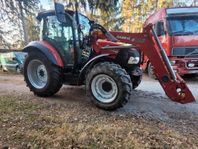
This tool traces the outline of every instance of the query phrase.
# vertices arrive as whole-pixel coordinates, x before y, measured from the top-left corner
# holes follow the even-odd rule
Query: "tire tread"
[[[129,100],[131,95],[132,89],[132,83],[130,77],[126,71],[124,70],[126,69],[122,69],[120,65],[114,63],[108,62],[104,62],[96,64],[88,74],[86,78],[86,89],[88,96],[90,96],[92,101],[96,106],[105,110],[115,110],[115,109],[123,107]],[[118,99],[116,99],[115,103],[114,103],[110,105],[106,105],[102,103],[101,103],[94,98],[91,92],[90,85],[92,79],[95,74],[100,73],[108,70],[114,77],[115,79],[116,77],[116,81],[119,80],[121,84],[122,92],[122,94],[120,98]],[[118,87],[119,89],[119,84]]]
[[[48,97],[53,95],[59,91],[62,86],[62,76],[61,78],[62,72],[61,74],[60,68],[50,63],[46,56],[44,55],[40,52],[34,52],[30,53],[29,52],[28,56],[25,61],[24,66],[24,79],[26,83],[30,90],[31,91],[36,95],[42,97]],[[43,62],[48,68],[50,75],[50,81],[46,88],[44,90],[40,91],[33,86],[31,84],[28,79],[27,74],[27,66],[29,61],[34,58],[37,58]]]

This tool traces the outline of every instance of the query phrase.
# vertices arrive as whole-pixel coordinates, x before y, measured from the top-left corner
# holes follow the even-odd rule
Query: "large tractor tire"
[[[100,63],[95,65],[90,71],[87,75],[86,80],[86,89],[87,93],[91,98],[92,101],[96,106],[105,110],[114,110],[121,107],[127,103],[130,98],[131,93],[133,86],[132,88],[132,83],[130,77],[125,70],[120,67],[119,65],[113,63],[107,62],[103,62],[105,63]]]
[[[28,53],[28,56],[25,61],[24,66],[24,75],[25,81],[27,84],[27,85],[34,94],[41,97],[48,97],[53,95],[58,92],[60,88],[61,88],[63,83],[62,80],[62,75],[60,69],[60,68],[51,64],[45,55],[40,52],[34,52],[36,51]]]

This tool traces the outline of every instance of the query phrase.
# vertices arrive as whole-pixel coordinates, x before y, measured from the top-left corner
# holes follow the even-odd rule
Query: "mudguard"
[[[100,59],[106,57],[110,56],[110,54],[102,54],[98,55],[90,59],[84,66],[80,71],[79,77],[78,80],[78,85],[82,84],[80,82],[82,81],[82,77],[86,70],[88,68],[94,64],[96,62],[100,61]]]
[[[62,68],[64,67],[64,65],[63,61],[58,53],[55,48],[46,41],[32,41],[34,42],[30,42],[23,50],[23,51],[28,53],[33,51],[36,50],[40,51],[41,52],[49,59],[51,63],[58,66]]]

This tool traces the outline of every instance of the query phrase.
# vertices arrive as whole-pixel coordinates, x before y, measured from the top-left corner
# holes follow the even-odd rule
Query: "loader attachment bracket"
[[[196,100],[195,99],[185,82],[177,73],[175,73],[165,52],[161,45],[157,36],[152,26],[153,25],[148,25],[147,27],[143,29],[143,33],[133,33],[115,32],[111,32],[119,41],[131,44],[136,47],[147,55],[148,57],[155,69],[155,74],[159,81],[167,96],[173,101],[181,103],[188,103],[193,102]]]

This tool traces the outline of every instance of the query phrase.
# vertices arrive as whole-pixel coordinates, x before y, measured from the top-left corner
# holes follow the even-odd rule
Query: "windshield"
[[[89,35],[90,27],[91,29],[90,20],[89,19],[81,14],[79,14],[79,20],[81,31],[82,31],[84,36],[88,36]]]
[[[198,35],[198,16],[186,16],[184,17],[176,17],[170,18],[168,19],[169,25],[169,30],[170,34],[175,36],[184,35]]]

